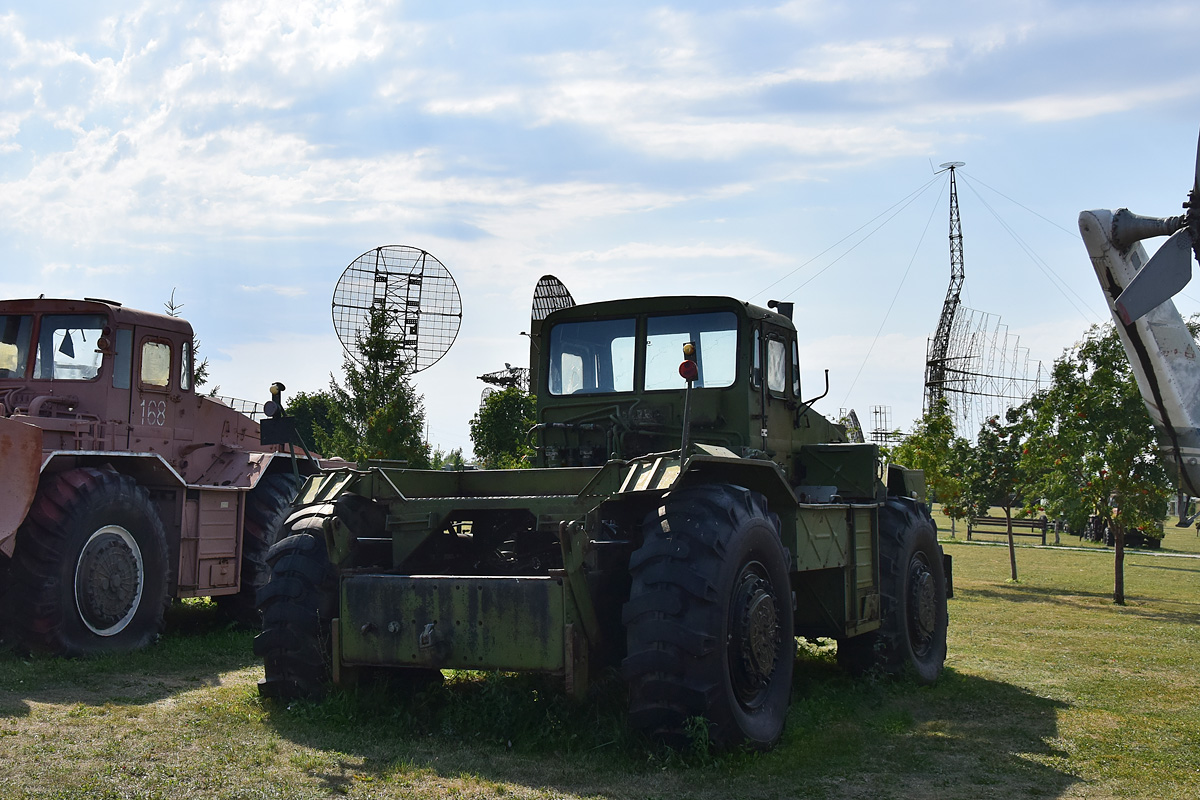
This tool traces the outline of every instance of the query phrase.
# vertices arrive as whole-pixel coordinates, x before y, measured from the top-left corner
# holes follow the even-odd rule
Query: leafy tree
[[[293,395],[287,403],[287,414],[294,418],[297,430],[306,446],[321,451],[318,442],[328,442],[337,428],[332,395],[327,391],[319,391],[310,393],[300,392]]]
[[[481,408],[470,422],[470,433],[475,454],[487,468],[515,468],[529,465],[528,458],[533,457],[533,450],[528,441],[528,431],[535,424],[536,408],[536,398],[518,387],[509,387],[490,395],[485,399]]]
[[[1028,401],[1021,411],[1026,435],[1020,463],[1027,482],[1026,503],[1044,497],[1049,515],[1065,518],[1074,530],[1081,530],[1094,514],[1113,529],[1116,544],[1114,602],[1124,604],[1124,530],[1137,529],[1149,536],[1159,535],[1171,481],[1159,455],[1153,427],[1138,390],[1124,348],[1113,325],[1094,326],[1054,364],[1051,386]]]
[[[1020,468],[1023,447],[1020,427],[1017,423],[1019,412],[1011,409],[1007,415],[1007,424],[1001,422],[999,416],[992,416],[985,421],[978,432],[967,472],[966,494],[973,514],[985,515],[994,504],[1003,508],[1005,514],[1012,580],[1017,582],[1018,578],[1012,523],[1012,510],[1020,494],[1022,475]]]
[[[445,452],[440,448],[435,448],[430,458],[430,468],[437,470],[442,469],[448,465],[455,469],[462,469],[465,464],[462,447]]]
[[[965,499],[964,469],[970,444],[956,433],[948,402],[942,397],[914,424],[912,433],[890,452],[890,460],[909,468],[924,470],[926,482],[931,498],[942,504],[944,512],[953,519],[962,519],[971,512]]]
[[[344,359],[344,389],[332,375],[329,388],[309,404],[314,415],[312,426],[317,449],[325,455],[338,456],[348,460],[387,459],[404,461],[412,468],[429,468],[429,449],[422,437],[425,415],[422,398],[409,381],[410,366],[400,358],[400,344],[387,333],[394,313],[382,307],[373,307],[370,312],[367,332],[358,338],[358,350],[365,363],[360,364],[348,355]]]

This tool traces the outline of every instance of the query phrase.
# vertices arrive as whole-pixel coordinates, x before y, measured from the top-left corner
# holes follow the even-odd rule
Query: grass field
[[[667,754],[625,731],[620,683],[610,678],[586,704],[570,703],[549,680],[510,676],[450,674],[445,685],[417,693],[380,689],[338,695],[320,704],[264,705],[255,694],[261,667],[251,653],[251,634],[225,629],[209,604],[176,607],[163,642],[145,653],[87,661],[0,657],[0,797],[63,798],[567,797],[658,798],[1175,798],[1200,796],[1200,557],[1195,531],[1169,528],[1162,556],[1130,552],[1126,566],[1127,606],[1112,606],[1112,551],[1021,547],[1017,554],[1021,582],[1009,583],[1006,547],[945,541],[956,565],[947,672],[934,688],[884,680],[850,680],[836,669],[830,643],[805,644],[797,663],[792,709],[782,745],[767,755]]]

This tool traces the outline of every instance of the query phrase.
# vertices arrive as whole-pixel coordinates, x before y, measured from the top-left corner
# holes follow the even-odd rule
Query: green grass
[[[413,692],[378,686],[335,695],[323,703],[263,704],[254,688],[262,669],[251,653],[251,634],[226,628],[207,603],[175,607],[163,642],[142,654],[81,661],[0,655],[0,798],[59,798],[574,797],[597,798],[1079,798],[1200,796],[1200,558],[1130,552],[1126,565],[1127,606],[1112,605],[1112,551],[1019,547],[1020,583],[1009,582],[1007,548],[946,541],[956,568],[947,671],[934,688],[884,680],[851,680],[838,671],[829,642],[805,643],[797,663],[792,707],[781,746],[769,754],[673,754],[659,749],[625,730],[621,684],[610,675],[586,704],[567,700],[549,678],[451,673],[444,684]],[[1164,553],[1200,553],[1194,530],[1168,529]]]

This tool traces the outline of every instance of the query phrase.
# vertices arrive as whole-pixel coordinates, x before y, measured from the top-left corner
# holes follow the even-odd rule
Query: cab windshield
[[[550,330],[549,390],[552,395],[597,394],[635,391],[634,365],[636,356],[641,356],[646,366],[640,390],[682,389],[686,385],[678,370],[684,342],[693,342],[696,346],[699,377],[694,385],[698,388],[730,387],[736,379],[737,315],[729,311],[652,316],[645,319],[645,338],[639,338],[637,318],[560,323]]]
[[[42,315],[38,333],[34,365],[34,379],[47,380],[93,380],[98,376],[102,362],[103,354],[97,351],[97,343],[107,323],[106,316],[99,314]]]
[[[32,315],[23,315],[9,314],[0,316],[0,378],[24,378],[29,353],[33,319]]]

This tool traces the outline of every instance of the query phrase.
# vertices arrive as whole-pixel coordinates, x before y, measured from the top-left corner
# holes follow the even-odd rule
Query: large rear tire
[[[283,699],[321,699],[327,692],[332,678],[332,619],[337,615],[337,577],[328,557],[322,526],[332,513],[332,506],[327,506],[328,513],[314,513],[312,509],[303,509],[292,514],[283,525],[284,537],[269,549],[265,560],[271,571],[269,580],[257,595],[262,615],[262,632],[254,639],[254,653],[264,659],[265,677],[259,683],[260,696]]]
[[[26,519],[19,530],[4,607],[7,629],[25,649],[72,656],[135,650],[151,644],[160,633],[168,600],[169,572],[165,530],[147,492],[130,477],[111,470],[84,467],[44,476]]]
[[[881,589],[881,626],[876,632],[838,641],[838,662],[851,673],[860,674],[876,669],[892,675],[910,674],[921,684],[933,684],[942,672],[947,650],[948,613],[942,551],[936,537],[936,528],[924,508],[911,501],[893,498],[880,508],[879,552]]]
[[[769,512],[763,496],[731,484],[684,487],[669,494],[643,524],[643,545],[631,556],[632,591],[623,611],[628,652],[622,667],[629,684],[631,725],[676,747],[689,744],[689,721],[698,716],[707,720],[709,741],[720,749],[743,745],[756,749],[771,748],[780,738],[789,705],[795,646],[787,552],[781,544],[777,517]]]
[[[299,485],[297,478],[289,472],[268,474],[247,494],[243,531],[240,586],[237,594],[218,596],[215,600],[222,613],[237,623],[253,629],[261,629],[262,615],[257,606],[257,593],[269,580],[270,570],[266,560],[269,549],[278,541],[280,530],[288,515]]]

